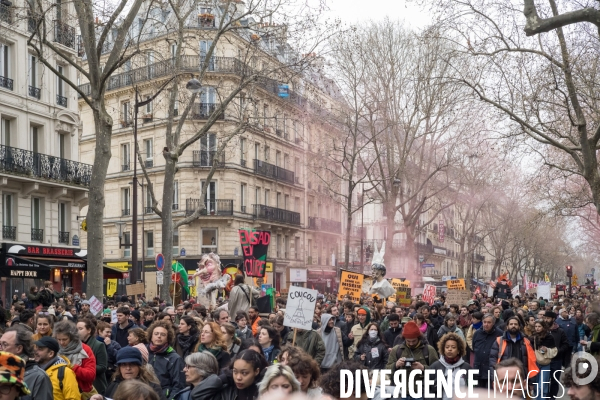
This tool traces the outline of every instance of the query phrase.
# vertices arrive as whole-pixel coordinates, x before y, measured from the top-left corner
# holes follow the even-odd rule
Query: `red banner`
[[[428,302],[429,305],[433,305],[436,294],[436,289],[435,285],[425,284],[423,293],[422,297],[423,301]]]

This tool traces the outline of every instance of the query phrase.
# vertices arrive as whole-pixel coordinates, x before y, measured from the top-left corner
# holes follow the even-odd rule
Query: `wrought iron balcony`
[[[29,86],[28,89],[28,93],[30,97],[33,97],[38,99],[38,101],[41,97],[41,89],[33,86]]]
[[[129,209],[122,209],[122,216],[127,216],[131,215],[131,210]]]
[[[89,187],[92,171],[92,165],[82,163],[57,157],[8,146],[0,145],[0,171],[6,173],[10,173],[32,177],[54,180],[66,183]]]
[[[152,207],[150,207],[146,206],[145,208],[144,206],[144,213],[147,214],[152,214],[153,212],[153,211]]]
[[[175,203],[173,203],[172,206],[172,210],[175,211],[179,210],[179,204]]]
[[[54,41],[65,46],[70,48],[75,49],[76,39],[75,28],[59,20],[54,20]]]
[[[193,199],[189,198],[191,199],[186,199],[186,215],[191,215],[198,209],[204,205],[204,209],[201,211],[201,215],[213,215],[217,216],[228,215],[233,215],[233,200],[227,199],[221,199],[202,201],[199,199]]]
[[[317,217],[308,217],[308,229],[327,232],[332,233],[337,233],[337,234],[341,233],[341,222]]]
[[[219,108],[220,104],[216,103],[196,103],[192,105],[189,115],[190,118],[195,119],[201,119],[199,120],[207,119]],[[217,119],[224,120],[224,112],[221,112],[217,117]]]
[[[300,213],[290,211],[268,206],[257,204],[253,204],[253,216],[258,219],[284,223],[295,225],[300,225]]]
[[[69,240],[70,234],[69,232],[65,232],[59,231],[58,234],[58,242],[62,244],[69,244]]]
[[[58,105],[63,107],[67,107],[67,98],[63,96],[57,94],[56,99]]]
[[[2,2],[0,2],[0,21],[8,24],[12,24],[13,20],[13,7]]]
[[[43,235],[44,230],[42,229],[31,228],[31,241],[43,242],[43,241],[44,233]]]
[[[219,167],[223,167],[225,163],[224,160],[224,155],[218,158],[216,156],[217,151],[202,151],[195,150],[193,153],[193,167],[212,167],[213,164],[215,164]]]
[[[121,168],[123,168],[120,170],[124,171],[128,171],[131,170],[131,167],[129,162],[127,160],[126,162],[122,162]]]
[[[16,240],[16,233],[17,229],[16,226],[3,226],[2,237],[7,240]]]
[[[198,27],[201,28],[214,28],[215,26],[215,20],[214,15],[212,18],[207,16],[199,16],[198,19]]]
[[[259,175],[293,184],[295,183],[295,176],[294,172],[260,160],[254,159],[254,172]]]
[[[0,87],[7,88],[5,89],[13,90],[13,79],[8,78],[6,77],[0,76]]]

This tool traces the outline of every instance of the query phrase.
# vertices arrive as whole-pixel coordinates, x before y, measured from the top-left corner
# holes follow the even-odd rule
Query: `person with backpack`
[[[68,362],[62,357],[57,355],[60,349],[58,341],[55,338],[46,336],[35,342],[34,343],[36,347],[35,354],[35,360],[38,364],[48,375],[52,384],[53,390],[53,396],[54,400],[80,400],[81,396],[75,374],[68,366]]]

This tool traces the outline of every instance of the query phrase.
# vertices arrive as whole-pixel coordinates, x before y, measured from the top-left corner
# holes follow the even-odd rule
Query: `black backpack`
[[[42,305],[44,307],[49,307],[52,305],[54,297],[52,293],[46,289],[43,289],[40,294],[39,297],[39,301]]]

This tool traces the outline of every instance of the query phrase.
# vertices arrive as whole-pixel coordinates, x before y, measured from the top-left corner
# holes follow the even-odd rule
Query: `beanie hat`
[[[405,339],[414,339],[418,338],[422,336],[422,334],[419,328],[415,322],[414,321],[410,321],[405,324],[403,328],[402,335]]]
[[[360,308],[357,312],[358,315],[367,315],[367,311],[363,308]]]
[[[124,347],[117,352],[116,361],[116,365],[124,363],[130,363],[135,364],[142,365],[142,356],[141,351],[137,348],[128,346]]]
[[[23,359],[9,352],[0,352],[0,383],[6,383],[17,386],[23,395],[29,395],[30,391],[27,386],[24,380],[26,363]]]
[[[141,343],[137,344],[138,345],[133,346],[133,348],[137,348],[141,353],[144,363],[147,363],[149,358],[149,354],[148,349],[145,344]]]
[[[547,311],[544,313],[544,317],[547,317],[555,319],[557,318],[557,314],[551,311]]]

